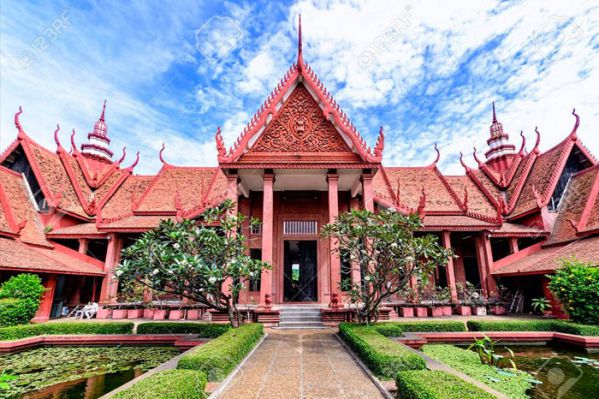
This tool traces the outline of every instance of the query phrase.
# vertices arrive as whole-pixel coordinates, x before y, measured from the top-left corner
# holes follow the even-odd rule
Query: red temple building
[[[343,275],[340,259],[329,251],[335,243],[319,236],[320,228],[341,213],[358,208],[373,210],[393,208],[400,212],[420,214],[424,222],[423,232],[437,235],[444,246],[453,248],[458,256],[435,273],[435,285],[450,288],[452,302],[458,303],[457,283],[471,282],[486,296],[495,294],[500,283],[513,291],[523,291],[526,299],[548,295],[546,275],[558,269],[560,259],[575,255],[579,260],[599,262],[599,165],[577,137],[580,118],[573,110],[574,126],[558,145],[542,153],[539,148],[542,134],[536,129],[536,142],[528,146],[523,135],[517,150],[493,111],[487,150],[468,165],[462,156],[463,176],[444,175],[437,166],[440,154],[431,150],[432,163],[418,167],[383,166],[384,136],[382,128],[374,147],[369,146],[302,56],[301,29],[297,59],[230,148],[226,148],[219,130],[216,134],[218,167],[181,167],[166,162],[164,148],[159,155],[163,167],[155,176],[133,174],[139,158],[125,166],[125,149],[117,160],[111,149],[104,108],[86,142],[77,146],[74,130],[66,147],[65,135],[58,127],[54,133],[56,149],[46,149],[30,138],[21,122],[21,108],[15,116],[17,137],[0,156],[0,282],[19,272],[39,273],[47,290],[36,320],[59,317],[64,307],[94,301],[107,304],[115,300],[119,283],[112,277],[123,247],[147,230],[156,227],[162,219],[198,218],[203,210],[229,198],[235,201],[240,213],[262,220],[261,228],[248,231],[250,254],[274,265],[271,271],[264,272],[259,283],[249,285],[242,302],[263,305],[310,301],[327,307],[335,297],[344,299],[339,287],[341,278],[360,279],[360,272]],[[299,269],[300,280],[292,283],[288,276]]]

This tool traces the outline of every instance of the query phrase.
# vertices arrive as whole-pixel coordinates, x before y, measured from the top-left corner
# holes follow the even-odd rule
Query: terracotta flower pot
[[[443,316],[451,316],[452,314],[452,306],[448,305],[444,305],[442,306],[441,307]]]
[[[487,311],[486,306],[472,306],[472,313],[473,315],[482,316],[487,315]]]
[[[167,315],[167,310],[165,309],[154,309],[153,318],[153,320],[162,320],[166,319]]]
[[[96,318],[99,319],[108,319],[111,315],[112,313],[112,309],[101,307],[103,308],[99,308],[96,314]]]
[[[490,307],[490,313],[494,315],[504,315],[506,312],[506,310],[504,306],[500,305],[495,305]]]
[[[168,318],[170,320],[180,320],[184,318],[184,311],[179,309],[174,309],[170,310]]]
[[[127,318],[130,319],[137,319],[142,317],[143,315],[143,309],[129,309],[127,312]]]
[[[404,307],[400,308],[400,317],[407,318],[415,317],[414,316],[414,308],[412,307]]]
[[[198,320],[200,317],[200,310],[198,309],[188,309],[186,313],[186,319],[189,320]]]
[[[114,309],[112,313],[112,318],[115,319],[126,319],[128,315],[127,312],[129,311],[126,309]]]
[[[415,313],[416,317],[427,317],[428,315],[428,308],[426,307],[415,307]]]
[[[443,311],[442,307],[432,307],[428,308],[428,316],[431,317],[439,317],[443,316]]]
[[[156,309],[147,308],[143,310],[143,318],[146,319],[153,319],[154,311]]]
[[[472,310],[470,306],[460,305],[459,304],[456,308],[456,311],[458,315],[465,316],[469,316],[472,314]]]

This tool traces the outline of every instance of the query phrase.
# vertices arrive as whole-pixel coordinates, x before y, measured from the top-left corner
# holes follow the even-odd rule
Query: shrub
[[[466,331],[466,327],[463,322],[455,321],[418,321],[416,322],[388,322],[378,323],[374,325],[374,329],[381,334],[388,337],[398,337],[402,336],[404,332],[462,332]]]
[[[566,311],[570,316],[573,321],[588,324],[599,324],[599,264],[584,263],[573,259],[562,261],[562,268],[556,271],[554,275],[548,276],[550,279],[549,288],[562,303]]]
[[[386,378],[394,378],[399,371],[424,369],[426,367],[423,359],[417,354],[398,343],[394,342],[377,332],[374,328],[365,326],[345,323],[339,325],[339,330],[342,337],[371,370],[378,376]]]
[[[578,335],[595,336],[599,336],[599,326],[593,325],[586,325],[557,320],[525,320],[503,321],[488,321],[468,320],[467,325],[469,331],[550,331],[566,333]]]
[[[532,387],[531,376],[523,371],[516,371],[512,373],[500,372],[496,369],[488,366],[481,363],[479,356],[475,352],[450,345],[424,345],[422,349],[425,354],[489,386],[513,399],[526,399],[530,397],[525,393]]]
[[[247,324],[234,329],[230,329],[219,337],[199,347],[180,359],[177,367],[180,369],[187,369],[203,371],[206,374],[209,381],[219,381],[226,377],[232,370],[251,350],[263,334],[263,326],[260,324]]]
[[[55,322],[49,323],[22,325],[0,328],[0,340],[13,340],[40,335],[60,335],[89,334],[131,334],[133,329],[133,323],[127,322]]]
[[[417,371],[402,371],[397,374],[396,382],[398,398],[405,399],[490,399],[495,398],[495,396],[453,375],[443,371],[415,370]]]
[[[139,324],[137,328],[137,334],[196,334],[203,338],[216,338],[231,329],[229,325],[205,323],[193,322],[179,322],[175,323],[171,322],[150,322]]]
[[[39,305],[38,303],[30,299],[4,298],[6,299],[0,299],[0,327],[5,327],[14,326],[20,324],[26,324],[34,317]]]
[[[192,370],[166,370],[157,373],[142,380],[131,387],[114,395],[114,399],[143,399],[147,398],[164,399],[173,399],[204,398],[207,396],[204,391],[207,381],[206,376],[203,372]]]
[[[41,282],[41,278],[34,274],[23,273],[12,277],[8,280],[4,282],[0,288],[0,298],[7,298],[28,299],[38,303],[39,304],[41,297],[45,290]]]

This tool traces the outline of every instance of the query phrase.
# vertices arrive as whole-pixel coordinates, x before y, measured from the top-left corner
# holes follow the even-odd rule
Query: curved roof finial
[[[226,148],[223,137],[221,133],[221,129],[219,125],[216,133],[215,138],[217,149],[217,153],[219,157],[224,157],[226,154]]]
[[[434,149],[436,152],[436,158],[433,162],[433,166],[434,164],[435,166],[440,159],[440,152],[437,146],[437,144],[435,141],[434,145]]]
[[[522,130],[521,129],[520,135],[522,139],[521,149],[520,147],[519,154],[520,156],[524,156],[525,152],[526,142],[526,138],[524,135]]]
[[[136,154],[136,160],[133,162],[134,163],[127,168],[126,169],[127,171],[132,172],[133,170],[137,165],[140,159],[140,155],[139,150]]]
[[[537,126],[535,126],[535,132],[537,136],[534,148],[533,147],[533,151],[535,154],[539,154],[540,152],[539,146],[540,144],[541,135],[539,131]]]
[[[63,149],[58,136],[58,132],[60,131],[60,127],[58,123],[56,126],[56,130],[54,132],[54,139],[57,146],[57,152],[62,152],[63,150]]]
[[[494,101],[492,103],[492,111],[493,115],[492,119],[492,123],[497,123],[496,113]]]
[[[379,135],[375,144],[374,151],[374,155],[378,158],[382,158],[384,147],[384,131],[383,126],[380,126]]]
[[[578,114],[576,112],[574,107],[571,114],[575,116],[575,124],[570,134],[570,137],[574,140],[578,139],[577,138],[577,130],[580,124],[580,118]]]
[[[18,130],[20,132],[22,131],[22,127],[19,118],[23,111],[21,106],[19,106],[18,111],[19,112],[16,112],[14,116],[14,120],[15,126]]]
[[[75,129],[73,127],[72,132],[70,137],[71,147],[72,147],[71,149],[72,153],[77,154],[77,149],[74,138],[76,133]]]
[[[165,149],[165,144],[163,141],[161,149],[159,153],[159,158],[163,165],[167,165],[168,163],[164,160],[163,155],[163,153]]]
[[[482,169],[483,164],[480,160],[477,155],[477,151],[476,147],[473,147],[473,154],[474,158],[477,163],[480,169],[481,167]]]
[[[302,69],[303,63],[303,56],[302,33],[301,18],[301,14],[299,14],[298,21],[299,21],[298,26],[298,46],[297,61],[297,65],[300,70]]]
[[[120,165],[123,160],[125,159],[126,155],[126,146],[124,146],[122,151],[122,155],[119,160],[115,161],[117,162],[115,163]]]
[[[103,105],[102,114],[101,112],[100,120],[104,122],[105,122],[105,114],[106,104],[106,100],[105,98]]]

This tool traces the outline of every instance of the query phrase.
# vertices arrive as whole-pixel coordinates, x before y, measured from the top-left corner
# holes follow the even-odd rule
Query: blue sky
[[[17,135],[11,119],[20,104],[24,109],[22,124],[31,137],[53,149],[54,124],[61,123],[61,138],[66,144],[71,128],[77,129],[77,142],[82,142],[100,113],[102,101],[107,98],[107,123],[115,154],[126,144],[131,161],[135,150],[143,154],[137,173],[154,173],[161,166],[157,155],[163,141],[167,144],[166,159],[176,165],[216,165],[216,151],[212,136],[220,125],[228,144],[232,143],[296,57],[297,13],[303,13],[304,56],[368,142],[374,144],[379,125],[384,125],[387,137],[384,164],[405,166],[429,164],[434,158],[433,143],[438,142],[442,154],[440,166],[446,173],[463,173],[458,160],[460,150],[468,154],[468,163],[474,165],[471,155],[473,145],[485,152],[491,115],[491,101],[496,101],[499,119],[518,147],[519,133],[523,129],[531,149],[536,124],[542,133],[542,149],[548,149],[566,136],[573,125],[572,106],[583,118],[578,137],[597,155],[599,151],[599,6],[588,2],[444,2],[428,7],[416,2],[369,1],[365,2],[323,1],[279,2],[166,2],[152,1],[126,2],[1,1],[0,54],[0,147],[5,148]]]

